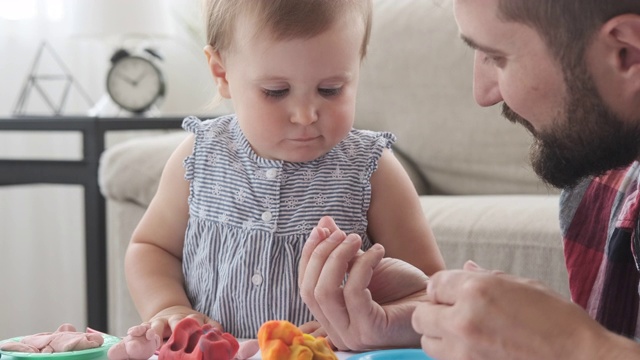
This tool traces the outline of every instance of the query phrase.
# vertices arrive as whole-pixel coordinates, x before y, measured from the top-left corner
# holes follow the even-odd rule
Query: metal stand
[[[26,80],[16,105],[13,112],[13,116],[22,116],[26,115],[26,109],[31,92],[35,89],[44,101],[51,111],[53,115],[61,115],[65,105],[72,86],[75,86],[78,91],[91,107],[93,103],[86,91],[77,83],[60,57],[55,51],[52,46],[43,40],[37,52],[29,74]],[[60,73],[48,74],[39,74],[38,70],[44,51],[48,51],[60,69]],[[42,84],[45,81],[64,81],[64,87],[58,104],[55,104],[51,96]]]

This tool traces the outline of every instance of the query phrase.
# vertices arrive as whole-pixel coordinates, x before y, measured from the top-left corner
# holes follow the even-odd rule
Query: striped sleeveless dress
[[[376,168],[383,149],[391,147],[396,137],[389,133],[352,129],[346,138],[328,153],[313,161],[297,163],[260,158],[252,149],[240,128],[234,114],[204,121],[194,117],[187,117],[183,123],[183,128],[195,134],[194,152],[184,160],[185,178],[190,181],[189,216],[183,251],[183,269],[186,291],[194,309],[221,323],[225,330],[239,338],[256,338],[260,325],[269,320],[288,320],[298,326],[314,318],[300,297],[297,282],[297,268],[303,246],[310,232],[322,216],[331,215],[343,232],[359,234],[363,239],[363,250],[372,245],[366,234],[367,216],[371,195],[370,177]]]

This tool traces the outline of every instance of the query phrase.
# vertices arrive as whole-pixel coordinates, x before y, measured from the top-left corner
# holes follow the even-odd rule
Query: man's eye
[[[483,60],[484,64],[490,64],[499,67],[505,66],[504,65],[505,58],[501,56],[496,56],[486,55],[485,53]]]
[[[276,90],[266,89],[262,89],[263,94],[267,97],[272,98],[281,98],[287,95],[289,91],[289,89],[282,89]]]
[[[340,94],[342,91],[342,87],[338,88],[318,88],[318,91],[320,95],[328,97],[340,95]]]

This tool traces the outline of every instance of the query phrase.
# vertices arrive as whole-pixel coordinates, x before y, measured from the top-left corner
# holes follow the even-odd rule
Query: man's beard
[[[564,119],[554,118],[551,126],[543,131],[534,129],[530,122],[520,116],[503,103],[503,116],[515,123],[520,123],[532,133],[535,139],[530,151],[530,158],[534,170],[546,183],[559,188],[573,187],[585,177],[600,175],[610,170],[626,166],[633,162],[640,155],[640,120],[635,122],[625,121],[615,114],[603,101],[586,69],[576,69],[576,71],[565,71],[568,97],[565,108]]]

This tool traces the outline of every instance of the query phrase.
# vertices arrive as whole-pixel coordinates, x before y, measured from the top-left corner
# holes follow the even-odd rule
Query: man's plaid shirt
[[[564,241],[564,249],[572,300],[587,310],[590,315],[608,329],[631,338],[637,338],[640,333],[638,326],[639,288],[638,255],[639,246],[638,215],[640,201],[639,190],[640,164],[635,162],[627,168],[611,171],[599,177],[586,179],[573,189],[563,191],[560,201],[560,220]]]

